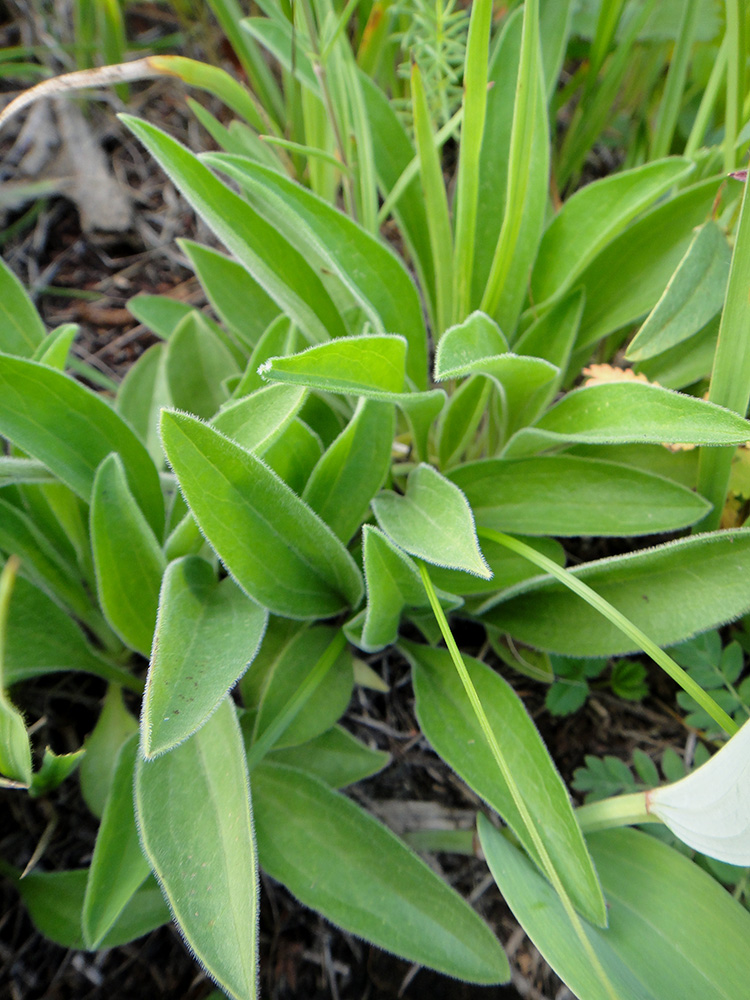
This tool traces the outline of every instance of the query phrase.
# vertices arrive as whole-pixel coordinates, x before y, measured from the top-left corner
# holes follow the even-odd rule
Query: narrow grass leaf
[[[318,276],[307,263],[304,257],[247,203],[216,178],[206,166],[183,146],[152,125],[124,114],[121,119],[141,141],[213,231],[271,298],[315,341],[327,340],[329,336],[342,336],[345,332],[340,316]]]
[[[249,787],[242,740],[234,706],[227,697],[204,726],[181,746],[151,761],[139,760],[136,766],[135,801],[141,842],[186,942],[213,979],[235,1000],[253,1000],[257,995],[257,867]]]
[[[142,752],[148,759],[170,750],[193,734],[208,718],[252,661],[261,641],[267,620],[267,610],[250,601],[229,577],[218,583],[212,564],[196,556],[188,556],[170,563],[163,580],[152,655],[142,712]]]
[[[159,590],[166,561],[160,546],[129,490],[124,468],[118,456],[113,454],[103,461],[96,476],[92,493],[90,521],[92,548],[99,601],[110,625],[125,643],[145,656],[150,654],[157,611]]]
[[[0,432],[26,453],[42,462],[80,497],[89,503],[97,467],[112,451],[119,454],[127,474],[129,486],[153,530],[160,535],[164,521],[164,504],[157,470],[145,447],[118,414],[98,395],[54,369],[22,359],[0,354]]]
[[[607,900],[610,924],[606,930],[588,927],[585,932],[620,1000],[683,1000],[688,997],[703,1000],[731,1000],[742,995],[750,970],[750,961],[744,943],[750,933],[750,920],[746,911],[713,878],[687,858],[647,834],[634,830],[611,830],[590,836],[589,845]],[[554,892],[526,858],[482,815],[478,824],[483,850],[498,885],[518,920],[545,958],[580,1000],[601,1000],[602,987],[567,920]],[[705,935],[705,926],[712,927],[711,935]]]
[[[303,771],[264,762],[252,774],[259,859],[264,870],[287,886],[305,905],[315,908],[334,923],[384,949],[457,978],[480,983],[494,983],[508,978],[507,959],[493,934],[472,909],[393,834],[354,803]]]
[[[349,553],[325,524],[260,460],[208,426],[187,415],[166,411],[161,418],[162,440],[171,465],[200,528],[239,585],[253,600],[275,613],[295,618],[328,617],[360,601],[363,589],[362,579]]]
[[[407,481],[406,494],[402,496],[390,491],[384,491],[372,501],[372,507],[380,527],[395,543],[407,552],[436,565],[463,570],[489,580],[492,574],[479,548],[471,509],[460,490],[432,467],[423,463],[412,470]]]
[[[499,742],[508,767],[551,861],[576,908],[598,926],[606,925],[606,914],[601,890],[564,784],[535,726],[519,698],[501,676],[476,659],[464,656],[463,660],[491,727]],[[498,768],[448,651],[404,641],[401,646],[412,667],[420,727],[438,754],[483,798],[500,813],[540,867],[542,862],[509,788]]]

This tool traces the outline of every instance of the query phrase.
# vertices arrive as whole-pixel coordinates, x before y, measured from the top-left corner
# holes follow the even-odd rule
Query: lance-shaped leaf
[[[247,191],[258,210],[270,224],[284,233],[306,259],[312,254],[337,276],[361,305],[377,332],[401,333],[408,343],[407,372],[418,389],[426,388],[427,362],[427,337],[421,303],[415,286],[404,265],[388,246],[367,232],[355,222],[310,191],[281,174],[242,157],[214,153],[205,155],[204,159],[230,175]]]
[[[429,601],[417,567],[411,559],[384,534],[372,525],[364,525],[362,544],[367,595],[367,608],[346,626],[347,632],[361,649],[371,652],[384,648],[395,641],[402,613],[406,607],[419,608],[429,607]],[[459,600],[441,592],[444,605],[453,609],[460,604]]]
[[[593,834],[588,841],[606,896],[610,923],[606,930],[585,926],[586,935],[619,1000],[682,1000],[732,1000],[745,994],[750,970],[750,954],[746,945],[750,931],[750,915],[715,879],[685,857],[646,833],[619,829]],[[483,815],[478,824],[482,847],[496,881],[513,912],[540,952],[580,1000],[601,1000],[604,995],[601,981],[553,890],[532,865]]]
[[[204,726],[186,742],[150,762],[139,760],[136,766],[135,801],[141,842],[183,935],[194,954],[220,986],[235,1000],[250,1000],[257,995],[257,872],[250,795],[242,740],[233,704],[227,697]]]
[[[37,929],[48,939],[65,948],[81,950],[87,947],[82,935],[81,916],[89,869],[82,869],[47,872],[36,868],[22,878],[15,878],[15,885]],[[169,911],[156,881],[151,877],[139,889],[124,909],[116,923],[100,944],[101,949],[115,947],[142,937],[169,921]]]
[[[642,382],[629,381],[598,384],[578,389],[568,394],[554,406],[532,427],[521,429],[505,447],[504,458],[516,457],[569,443],[602,444],[650,443],[689,443],[716,446],[741,444],[750,438],[750,424],[732,411],[700,399]]]
[[[627,349],[628,360],[641,361],[653,357],[681,343],[701,330],[719,311],[723,305],[728,281],[731,253],[725,234],[715,222],[710,221],[700,228],[658,302]]]
[[[161,423],[162,442],[198,525],[238,584],[254,601],[281,615],[298,619],[328,617],[359,603],[363,590],[362,576],[344,546],[310,508],[263,462],[202,422],[185,414],[164,411]]]
[[[479,548],[472,512],[462,492],[432,467],[424,463],[412,470],[407,481],[406,494],[402,496],[390,491],[384,491],[372,501],[372,507],[381,529],[399,546],[407,552],[439,566],[463,570],[489,580],[492,574]]]
[[[449,477],[464,493],[480,526],[497,530],[532,535],[578,536],[651,534],[675,530],[697,522],[709,509],[708,502],[691,490],[668,479],[613,462],[567,456],[537,456],[519,460],[489,459],[463,465],[449,473]]]
[[[190,240],[179,240],[179,244],[189,258],[205,292],[218,317],[248,345],[253,348],[267,327],[279,314],[279,308],[242,265],[223,254]]]
[[[25,357],[30,357],[42,343],[46,336],[46,330],[38,312],[20,281],[4,262],[0,259],[0,350],[9,354]]]
[[[129,369],[118,390],[115,404],[117,411],[131,426],[145,445],[158,468],[163,467],[164,460],[158,435],[158,419],[161,408],[172,405],[165,368],[166,344],[158,342],[145,351]]]
[[[90,523],[92,549],[100,603],[109,623],[126,644],[146,656],[150,653],[157,613],[159,590],[166,562],[163,552],[129,489],[121,459],[113,453],[103,461],[97,473],[92,493]]]
[[[306,391],[303,387],[276,384],[263,387],[242,398],[226,405],[210,422],[213,427],[249,451],[262,454],[281,436],[297,415],[306,397]]]
[[[7,697],[6,691],[7,683],[5,663],[7,634],[10,603],[18,562],[15,557],[6,562],[0,575],[0,780],[3,778],[26,787],[30,785],[32,778],[31,746],[23,717]]]
[[[395,414],[393,406],[376,400],[362,399],[351,420],[317,463],[305,486],[303,498],[344,543],[348,542],[367,514],[370,501],[382,486],[390,469],[392,448],[395,431]]]
[[[192,311],[178,324],[167,345],[165,360],[165,370],[171,401],[174,406],[185,409],[207,419],[213,416],[227,398],[221,384],[224,380],[240,372],[230,351],[197,311]]]
[[[746,722],[739,731],[715,754],[705,763],[680,781],[657,788],[646,793],[647,810],[661,819],[677,837],[694,849],[713,858],[738,866],[750,866],[750,722]]]
[[[87,947],[92,951],[97,948],[133,896],[151,872],[150,866],[141,849],[135,822],[133,795],[133,782],[138,742],[137,734],[133,733],[120,749],[111,786],[98,832],[85,893],[82,917],[82,926]]]
[[[182,145],[152,125],[124,114],[121,119],[143,143],[203,219],[270,297],[315,341],[327,340],[329,336],[343,336],[346,332],[340,316],[320,279],[301,254],[245,201],[216,178],[213,173]]]
[[[98,395],[54,369],[22,359],[0,354],[0,432],[25,452],[42,462],[80,497],[89,503],[97,467],[112,451],[119,454],[127,474],[129,486],[153,530],[159,536],[164,524],[164,504],[157,470],[146,449],[123,419]]]
[[[342,788],[371,776],[387,766],[391,758],[387,752],[372,749],[355,738],[342,726],[335,726],[306,743],[295,746],[276,749],[269,755],[269,761],[309,772],[333,788]]]
[[[642,551],[587,563],[569,571],[585,582],[660,646],[672,645],[738,617],[750,611],[750,596],[746,582],[750,568],[750,528],[684,538]],[[549,577],[540,577],[508,590],[478,610],[486,620],[521,641],[541,649],[570,656],[607,656],[636,652],[634,643],[589,604]]]
[[[304,904],[320,911],[327,919],[382,948],[455,977],[474,982],[494,983],[508,978],[507,960],[497,939],[471,908],[395,836],[353,802],[310,775],[295,769],[264,762],[252,773],[259,859],[264,870],[287,886]]]
[[[195,732],[209,717],[252,660],[261,641],[267,620],[267,611],[251,601],[230,577],[218,582],[213,567],[198,556],[187,556],[170,564],[163,578],[153,649],[142,713],[142,750],[147,759],[171,749]]]
[[[566,201],[545,232],[540,245],[532,276],[532,300],[537,304],[568,288],[600,251],[646,208],[695,168],[690,161],[676,157],[649,163],[596,181],[579,190]]]
[[[535,726],[519,698],[501,676],[478,660],[464,656],[464,661],[515,782],[550,859],[573,903],[587,918],[599,926],[606,925],[606,913],[600,887],[565,787]],[[531,836],[499,769],[448,651],[404,641],[402,648],[412,667],[420,726],[437,753],[480,795],[501,815],[541,868],[541,862]]]
[[[356,395],[373,395],[376,399],[383,394],[401,393],[405,387],[406,341],[401,336],[381,335],[365,335],[359,337],[343,338],[310,348],[292,356],[272,358],[260,367],[259,373],[264,379],[293,383],[319,389]]]
[[[86,753],[80,765],[79,776],[82,794],[88,807],[98,818],[102,816],[112,782],[119,752],[124,742],[138,730],[137,721],[124,704],[121,688],[115,684],[109,684],[100,715],[92,732],[86,737],[85,746]]]

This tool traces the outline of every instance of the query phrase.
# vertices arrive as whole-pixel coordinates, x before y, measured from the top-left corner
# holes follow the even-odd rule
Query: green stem
[[[588,833],[611,828],[639,824],[647,822],[662,822],[654,815],[648,812],[646,801],[646,791],[617,796],[584,805],[576,810],[576,817],[583,832]]]
[[[731,736],[740,728],[723,709],[663,650],[618,610],[572,573],[562,568],[545,556],[519,540],[491,529],[479,528],[478,537],[485,537],[515,552],[556,578],[565,586],[579,596],[631,639],[648,655],[713,718],[715,722]]]
[[[497,766],[511,794],[514,803],[528,832],[546,875],[558,895],[585,953],[611,1000],[617,1000],[616,994],[591,944],[580,919],[552,861],[499,745],[461,655],[439,602],[424,562],[417,560],[421,576],[432,609],[444,640]]]

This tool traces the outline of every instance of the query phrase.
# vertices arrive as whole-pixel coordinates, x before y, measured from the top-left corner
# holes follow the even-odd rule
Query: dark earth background
[[[87,137],[101,151],[104,167],[93,157],[72,156],[82,184],[61,187],[45,199],[0,208],[0,253],[32,293],[49,328],[71,321],[81,325],[73,352],[115,382],[156,338],[130,315],[125,304],[136,293],[165,294],[202,307],[204,295],[174,240],[184,235],[215,246],[215,240],[114,116],[123,106],[111,91],[79,106]],[[513,967],[513,985],[481,988],[463,984],[404,962],[342,932],[302,906],[274,881],[263,877],[260,927],[262,996],[267,1000],[390,1000],[401,997],[417,1000],[564,1000],[573,996],[543,961],[510,914],[480,858],[438,854],[429,860],[475,906],[504,942]],[[10,881],[0,882],[0,1000],[141,1000],[204,1000],[214,987],[189,955],[176,929],[170,925],[126,946],[95,954],[65,950],[37,934]],[[392,754],[391,766],[349,792],[356,800],[398,827],[413,805],[465,827],[482,804],[429,748],[416,726],[408,668],[390,651],[369,661],[391,687],[387,695],[358,689],[343,722],[357,737]],[[626,703],[600,691],[576,714],[560,721],[544,709],[545,687],[504,669],[533,716],[566,783],[588,755],[616,754],[629,761],[636,745],[653,756],[685,740],[685,731],[671,708],[672,685],[658,670],[649,674],[651,696],[642,703]],[[34,800],[18,792],[0,791],[0,857],[22,869],[34,854],[45,871],[81,867],[90,862],[97,826],[73,777],[48,797]],[[15,687],[12,696],[34,730],[35,747],[65,753],[78,749],[95,724],[106,686],[85,674],[60,674]],[[65,111],[56,109],[23,133],[31,112],[24,113],[0,135],[0,183],[19,183],[39,175],[56,183],[65,155]],[[186,109],[184,88],[169,80],[132,86],[127,109],[166,129],[193,149],[211,148],[211,142]],[[147,2],[128,5],[128,37],[147,44],[182,28],[168,9]],[[0,2],[0,48],[40,41],[40,28],[30,4]],[[214,25],[209,34],[199,25],[185,37],[181,54],[221,61],[232,71],[231,53]],[[127,194],[128,217],[113,221],[86,201],[88,192],[114,177]],[[594,551],[590,540],[564,540],[573,561],[615,554],[618,544]],[[459,646],[476,656],[483,648],[481,629],[458,630]],[[18,88],[17,82],[0,79],[0,107]],[[225,111],[203,95],[192,93],[220,117]],[[57,73],[69,68],[57,63],[51,49],[49,63]],[[608,164],[591,164],[597,174]]]

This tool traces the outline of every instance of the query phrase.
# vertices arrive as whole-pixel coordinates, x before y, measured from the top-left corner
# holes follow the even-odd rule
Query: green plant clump
[[[742,6],[727,0],[724,35],[713,3],[666,4],[525,2],[494,23],[491,0],[474,0],[465,37],[400,81],[403,3],[258,0],[263,16],[243,19],[233,0],[209,3],[247,74],[249,89],[218,68],[174,56],[148,56],[130,75],[168,73],[223,100],[235,116],[229,125],[189,102],[220,150],[197,155],[149,121],[120,116],[228,252],[182,240],[213,315],[156,295],[135,297],[130,310],[158,336],[108,399],[65,374],[74,329],[48,330],[11,270],[0,270],[0,552],[0,768],[5,786],[47,795],[77,768],[85,801],[102,822],[88,869],[11,875],[39,929],[63,946],[93,950],[128,941],[173,918],[196,957],[230,998],[256,997],[259,868],[335,924],[408,960],[478,984],[509,980],[503,945],[472,908],[397,836],[341,791],[389,763],[340,725],[364,656],[395,646],[410,665],[420,728],[432,747],[484,802],[477,824],[485,859],[510,907],[541,952],[580,1000],[744,997],[750,977],[750,914],[710,873],[710,866],[629,825],[662,822],[714,864],[750,865],[746,711],[737,648],[694,639],[750,612],[750,528],[719,529],[736,449],[749,439],[750,210],[742,182],[727,177],[748,145]],[[504,662],[550,684],[550,710],[571,711],[612,656],[611,690],[625,699],[643,697],[644,668],[623,658],[643,651],[684,688],[689,721],[726,745],[682,783],[655,789],[624,780],[618,794],[577,811],[525,705],[499,671],[457,649],[446,617],[481,626]],[[30,734],[12,699],[14,686],[57,671],[86,671],[108,681],[101,715],[84,748],[34,767]],[[622,169],[572,192],[621,94],[639,109],[638,139]],[[562,538],[669,538],[566,569]],[[625,350],[638,375],[581,386],[582,366],[622,359]],[[441,147],[456,137],[458,164],[446,187]],[[556,84],[567,52],[581,64],[561,93]],[[455,108],[455,46],[461,44],[463,103]],[[393,107],[404,95],[410,99],[413,140]],[[140,721],[124,705],[122,689],[143,695]],[[387,219],[397,226],[403,257],[381,235]],[[566,131],[553,140],[558,109]]]

